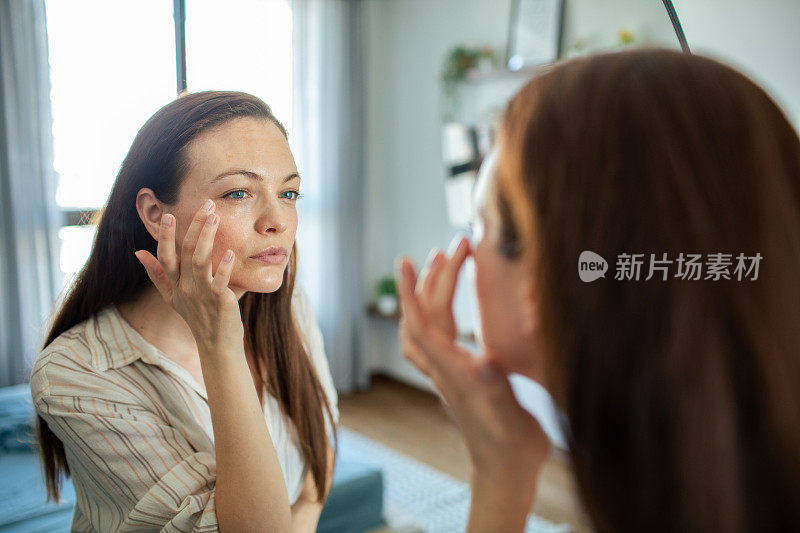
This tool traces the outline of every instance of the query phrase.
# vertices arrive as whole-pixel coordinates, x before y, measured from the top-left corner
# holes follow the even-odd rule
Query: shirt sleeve
[[[313,310],[309,297],[301,286],[297,285],[293,295],[293,302],[296,318],[301,335],[317,372],[318,378],[328,399],[335,424],[339,422],[338,395],[333,382],[324,346],[324,340]]]
[[[158,530],[168,532],[195,532],[214,531],[218,529],[215,508],[216,463],[213,454],[203,451],[195,451],[181,432],[167,424],[158,414],[147,410],[122,388],[118,390],[101,375],[93,375],[74,367],[69,358],[60,354],[54,354],[48,357],[51,370],[46,366],[32,375],[31,386],[36,411],[64,445],[77,495],[76,504],[96,531],[125,531]]]

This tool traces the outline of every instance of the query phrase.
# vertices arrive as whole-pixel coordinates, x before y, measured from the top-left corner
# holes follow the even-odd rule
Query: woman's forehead
[[[233,120],[198,135],[187,148],[188,170],[186,178],[198,187],[210,187],[226,181],[225,175],[233,176],[232,170],[243,169],[243,175],[252,174],[270,180],[282,180],[288,175],[296,173],[296,166],[286,139],[278,127],[270,121],[263,119],[244,118]]]

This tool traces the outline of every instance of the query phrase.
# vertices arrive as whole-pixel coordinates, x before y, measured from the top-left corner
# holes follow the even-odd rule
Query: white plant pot
[[[396,314],[398,307],[397,297],[390,295],[383,295],[378,298],[377,303],[377,307],[379,312],[384,315],[388,316]]]

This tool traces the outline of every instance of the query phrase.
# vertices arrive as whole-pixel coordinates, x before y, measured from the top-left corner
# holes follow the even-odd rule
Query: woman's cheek
[[[508,337],[513,334],[509,329],[509,324],[513,322],[513,317],[509,316],[509,302],[504,296],[504,281],[503,276],[508,274],[502,270],[502,260],[493,245],[485,242],[477,246],[474,257],[476,294],[478,302],[481,333],[482,340],[488,352],[498,359],[499,364],[504,365],[508,349]]]
[[[220,217],[219,227],[217,229],[212,254],[212,260],[215,265],[219,263],[227,250],[229,249],[233,250],[238,263],[244,258],[240,256],[248,251],[239,248],[233,236],[237,235],[237,229],[230,224],[226,224],[223,218]],[[234,268],[237,266],[235,262]]]

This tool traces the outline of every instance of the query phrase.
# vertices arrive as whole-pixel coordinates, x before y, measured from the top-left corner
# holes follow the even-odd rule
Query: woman
[[[124,160],[100,222],[91,255],[60,306],[31,377],[31,389],[38,416],[38,430],[49,495],[57,501],[62,475],[71,475],[77,494],[73,531],[161,529],[172,531],[314,530],[332,479],[332,454],[329,437],[337,420],[336,398],[318,329],[306,297],[295,289],[297,210],[300,181],[284,130],[265,103],[250,95],[233,92],[205,92],[182,96],[157,112],[140,130]]]
[[[405,319],[401,331],[404,354],[435,381],[465,438],[473,464],[470,531],[521,531],[550,445],[537,423],[516,403],[505,374],[522,373],[546,386],[566,415],[568,440],[581,498],[598,531],[788,531],[800,524],[800,308],[800,140],[777,106],[752,81],[714,60],[667,51],[641,50],[571,60],[530,81],[510,102],[502,119],[496,169],[484,169],[489,181],[481,213],[484,230],[473,250],[464,240],[451,256],[436,253],[419,282],[409,261],[401,262],[399,278]],[[451,303],[458,270],[470,253],[474,259],[485,354],[476,358],[456,345]],[[583,251],[593,251],[609,262],[606,277],[584,283],[575,270]],[[639,278],[630,275],[625,254],[644,254]],[[702,254],[703,274],[685,276],[691,254]],[[747,271],[737,269],[740,252],[746,260]]]

